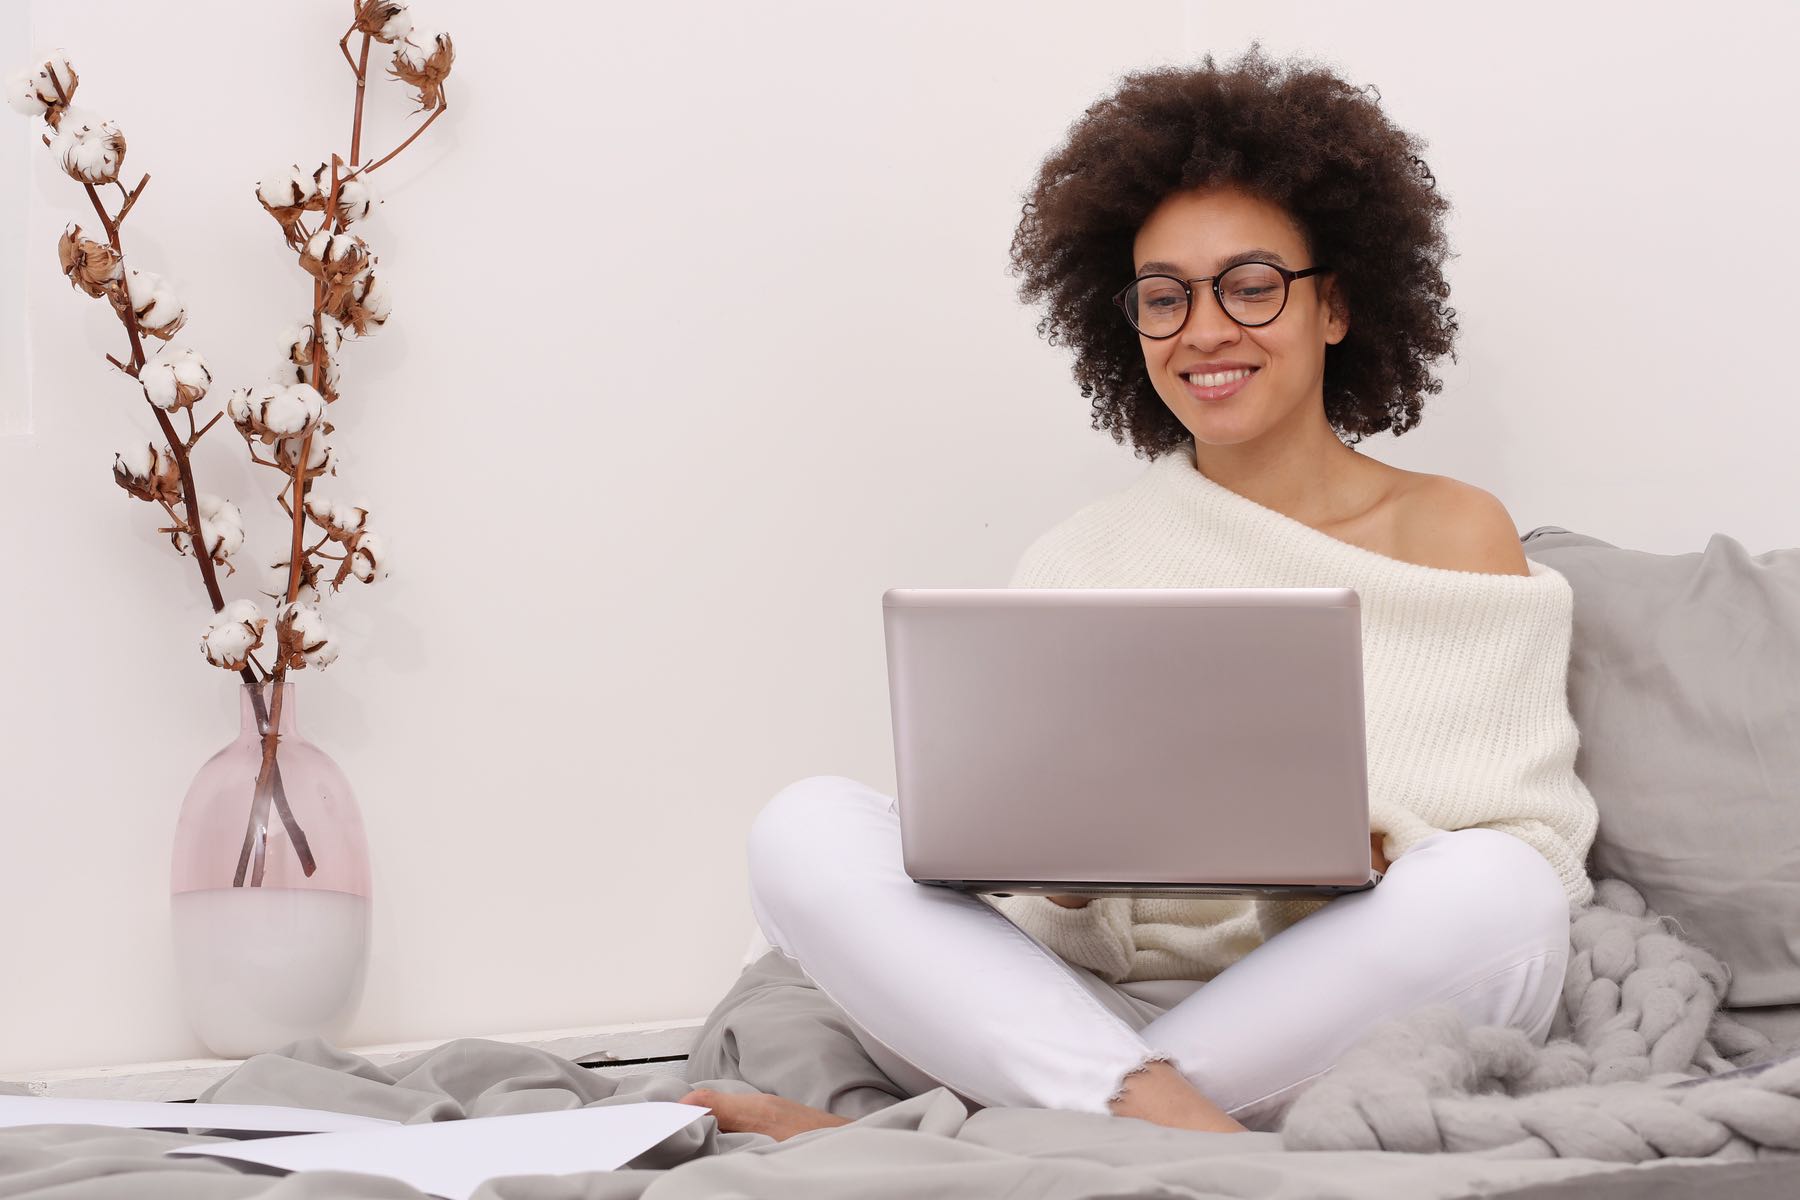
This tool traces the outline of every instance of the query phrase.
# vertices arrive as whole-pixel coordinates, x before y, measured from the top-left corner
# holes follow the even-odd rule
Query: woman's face
[[[1139,336],[1147,372],[1159,396],[1200,444],[1224,445],[1250,442],[1271,434],[1284,441],[1313,421],[1330,431],[1323,413],[1323,374],[1326,345],[1341,342],[1349,326],[1330,304],[1330,273],[1291,281],[1286,306],[1273,322],[1249,329],[1225,314],[1208,283],[1192,284],[1193,302],[1184,325],[1176,335],[1158,340]],[[1187,280],[1216,275],[1242,254],[1296,271],[1312,267],[1301,231],[1282,208],[1236,187],[1217,187],[1174,193],[1159,204],[1140,228],[1132,245],[1135,274],[1165,273]],[[1182,377],[1189,372],[1219,373],[1236,365],[1254,369],[1233,394],[1221,399],[1206,399]]]

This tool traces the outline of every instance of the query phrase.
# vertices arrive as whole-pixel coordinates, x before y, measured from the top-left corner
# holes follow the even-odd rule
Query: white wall
[[[476,0],[421,0],[418,10],[457,38],[451,113],[379,177],[389,204],[369,230],[397,295],[388,331],[346,351],[338,495],[365,498],[395,547],[395,578],[336,601],[347,649],[333,668],[301,676],[300,722],[354,780],[370,829],[378,886],[374,964],[350,1044],[703,1015],[731,983],[750,929],[741,842],[756,808],[789,780],[827,772],[893,787],[878,598],[887,586],[993,586],[1036,533],[1145,466],[1099,432],[1005,269],[1022,190],[1069,124],[1126,70],[1264,45],[1328,58],[1430,143],[1425,155],[1453,201],[1461,356],[1413,434],[1364,442],[1374,456],[1480,483],[1506,500],[1521,530],[1552,523],[1657,552],[1691,551],[1722,530],[1757,551],[1795,543],[1792,413],[1783,376],[1792,246],[1777,206],[1791,190],[1794,18],[1778,3],[1709,9],[1713,27],[1643,27],[1635,9],[1515,5],[1477,25],[1437,5],[968,3],[555,6],[536,21]],[[9,367],[28,337],[30,396],[0,434],[0,1040],[0,1073],[200,1054],[179,1015],[167,939],[167,853],[183,789],[204,758],[236,732],[235,679],[204,665],[194,645],[208,612],[195,574],[108,478],[112,452],[153,428],[141,400],[101,360],[122,339],[115,322],[56,273],[54,239],[86,201],[40,152],[25,184],[0,187],[0,236],[23,240],[23,272],[0,295]],[[347,141],[351,87],[334,43],[347,4],[257,5],[64,0],[33,4],[28,39],[0,67],[63,44],[82,73],[81,102],[114,115],[129,137],[128,177],[155,176],[126,228],[127,252],[180,287],[221,387],[262,377],[277,324],[305,316],[310,292],[250,190],[270,162],[315,160]],[[237,498],[266,546],[278,513],[226,428],[202,444],[202,486]],[[643,300],[661,263],[715,270],[716,300],[690,329],[663,329]],[[1702,266],[1724,255],[1752,266],[1742,315],[1720,316],[1683,300],[1715,293]],[[1558,320],[1541,305],[1533,267],[1592,281],[1603,302]],[[408,105],[396,84],[371,89],[370,145],[392,144]]]
[[[8,284],[0,301],[0,439],[29,437],[31,420],[27,371],[29,340],[25,307],[13,299],[21,294],[20,285],[30,231],[24,228],[25,192],[20,182],[29,177],[33,158],[32,121],[9,121],[0,126],[0,179],[7,182],[0,186],[0,279]],[[23,5],[0,6],[0,50],[5,62],[28,55],[29,10]]]

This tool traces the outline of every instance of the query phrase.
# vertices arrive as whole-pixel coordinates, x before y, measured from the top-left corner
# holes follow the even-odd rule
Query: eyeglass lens
[[[1287,284],[1283,276],[1266,264],[1246,263],[1230,268],[1218,281],[1226,312],[1241,324],[1253,326],[1270,321],[1284,308]],[[1167,336],[1181,328],[1188,315],[1187,293],[1181,282],[1171,276],[1146,276],[1133,283],[1124,293],[1123,302],[1127,316],[1139,331],[1150,337]]]

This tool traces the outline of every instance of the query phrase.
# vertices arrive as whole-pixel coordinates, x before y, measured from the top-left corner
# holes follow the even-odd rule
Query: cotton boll
[[[245,534],[241,512],[236,505],[219,497],[203,494],[199,498],[201,513],[203,542],[216,561],[228,558],[243,546]]]
[[[306,383],[297,383],[283,387],[278,395],[265,408],[262,420],[271,431],[295,437],[310,430],[322,419],[325,409],[325,401],[319,392]]]
[[[260,438],[264,443],[274,445],[281,459],[291,465],[297,460],[301,439],[310,432],[309,470],[323,469],[332,462],[325,438],[332,428],[323,418],[326,402],[321,394],[306,383],[268,384],[232,392],[226,410],[246,439]]]
[[[165,340],[171,337],[185,325],[187,311],[171,289],[161,288],[153,295],[150,304],[138,314],[140,331]]]
[[[242,671],[248,664],[249,655],[261,645],[261,629],[267,619],[257,616],[248,621],[228,619],[225,613],[221,613],[202,635],[201,647],[207,660],[214,665],[231,671]]]
[[[240,599],[229,603],[214,616],[201,640],[202,649],[210,663],[231,670],[241,670],[247,665],[249,654],[261,645],[262,634],[267,622],[255,601]]]
[[[218,620],[254,624],[267,618],[261,617],[257,603],[249,599],[240,599],[227,603],[218,614]]]
[[[314,175],[303,170],[297,165],[277,167],[257,183],[257,195],[260,202],[269,209],[303,209],[319,196],[318,187]]]
[[[281,603],[286,603],[289,578],[289,558],[283,556],[266,565],[264,569],[264,585],[260,591]],[[323,596],[317,585],[320,568],[318,562],[306,555],[302,560],[302,565],[296,597],[298,602],[316,607],[322,603]]]
[[[366,265],[369,257],[369,247],[360,237],[347,233],[337,233],[321,228],[309,238],[302,255],[302,262],[312,274],[318,275],[320,270],[334,267],[343,270]]]
[[[206,657],[213,665],[233,671],[242,670],[247,664],[249,654],[257,643],[255,635],[242,622],[215,626],[210,626],[201,639],[201,646]]]
[[[278,365],[270,374],[270,381],[281,386],[296,384],[313,385],[314,373],[310,362],[304,365],[287,361]],[[341,378],[341,372],[337,362],[327,356],[324,360],[325,368],[322,390],[334,398]]]
[[[345,303],[339,314],[343,319],[347,333],[360,337],[379,331],[390,315],[391,301],[385,280],[371,272],[352,285],[345,294]]]
[[[355,28],[370,35],[380,42],[389,43],[406,36],[413,29],[413,19],[405,4],[397,0],[358,0],[355,16]]]
[[[40,56],[34,64],[9,75],[6,84],[7,100],[15,109],[28,116],[43,116],[50,106],[64,105],[73,99],[79,79],[61,48]]]
[[[47,104],[72,101],[78,82],[78,77],[62,48],[56,48],[49,53],[39,56],[38,62],[33,71],[33,77],[38,97]]]
[[[115,453],[113,472],[115,482],[134,497],[148,501],[156,499],[152,485],[157,459],[155,447],[146,445]]]
[[[308,492],[304,506],[309,518],[322,528],[330,527],[332,500],[315,490]]]
[[[366,286],[362,291],[360,302],[370,323],[377,327],[384,324],[389,315],[391,307],[390,293],[384,279],[376,278],[371,274]]]
[[[335,541],[344,541],[365,527],[369,510],[360,505],[336,502],[317,492],[309,492],[307,500],[307,512],[309,517]]]
[[[179,467],[169,450],[146,443],[115,454],[113,474],[116,483],[134,497],[149,502],[161,502],[172,505],[179,504],[183,498]]]
[[[211,381],[210,373],[203,358],[192,348],[185,347],[178,349],[168,345],[140,371],[139,380],[149,401],[167,411],[173,412],[190,406],[205,396]]]
[[[256,636],[249,627],[240,622],[209,626],[200,642],[206,658],[214,665],[230,670],[240,670],[247,665],[248,655],[257,643]]]
[[[134,309],[148,305],[157,289],[163,285],[161,276],[154,272],[127,267],[125,274],[127,295]]]
[[[453,58],[453,47],[449,34],[427,27],[415,25],[405,38],[395,45],[395,70],[403,70],[415,75],[427,75],[440,82],[449,72]],[[414,83],[413,79],[407,77],[407,82]]]
[[[350,561],[352,573],[362,582],[368,583],[387,578],[389,574],[389,554],[380,535],[373,531],[365,531],[358,538]]]
[[[260,590],[263,594],[284,601],[288,580],[288,561],[284,559],[263,563]]]
[[[11,73],[5,78],[4,93],[8,105],[23,115],[37,117],[43,116],[47,110],[47,104],[38,96],[35,84],[35,72],[28,67]]]
[[[273,372],[272,378],[282,384],[313,383],[313,355],[315,332],[313,323],[309,321],[286,326],[278,343],[285,361]],[[318,342],[324,347],[323,359],[326,390],[334,392],[340,377],[338,363],[334,357],[343,343],[343,329],[337,320],[327,314],[321,314]]]
[[[284,391],[307,415],[307,425],[315,424],[324,414],[326,403],[319,392],[308,384],[300,383],[287,386]]]
[[[245,537],[241,513],[236,505],[216,495],[201,493],[197,498],[201,527],[201,541],[213,562],[222,565],[242,546]],[[173,536],[177,548],[184,553],[192,549],[191,540],[185,532],[178,532]]]
[[[51,151],[59,160],[64,171],[76,180],[98,185],[115,182],[121,169],[127,145],[119,128],[114,122],[96,115],[80,114],[71,108],[64,115],[50,146]]]
[[[335,233],[323,228],[308,239],[299,256],[300,266],[325,285],[320,307],[326,312],[341,317],[350,292],[357,280],[368,273],[374,260],[369,247],[361,238],[349,233]]]
[[[123,258],[110,244],[85,237],[80,224],[70,222],[59,240],[59,258],[63,272],[75,287],[96,298],[108,293],[124,275]]]
[[[321,432],[315,431],[310,442],[305,470],[308,474],[333,473],[336,459],[334,450]],[[282,437],[275,445],[280,460],[291,467],[298,463],[302,437]]]
[[[179,330],[186,320],[185,310],[174,293],[156,273],[127,267],[125,273],[127,294],[142,332],[166,339]]]
[[[99,185],[115,182],[121,169],[125,146],[122,133],[114,123],[107,121],[95,127],[84,126],[77,130],[75,146],[64,149],[64,169],[78,179]]]
[[[302,665],[323,668],[336,659],[337,650],[322,614],[316,607],[295,602],[283,604],[277,610],[280,656],[290,667]]]
[[[361,175],[341,181],[338,189],[337,208],[339,218],[346,224],[365,220],[379,200],[374,196],[372,185]]]
[[[243,387],[232,390],[228,396],[225,408],[228,417],[246,437],[254,436],[255,431],[252,420],[255,409],[255,396],[252,388]]]
[[[278,167],[258,182],[256,193],[259,202],[281,227],[287,244],[297,250],[305,243],[306,231],[300,220],[305,212],[322,210],[326,201],[320,191],[320,177],[329,168],[323,164],[312,172],[306,172],[296,165]]]
[[[285,350],[289,358],[296,364],[310,364],[315,336],[313,321],[308,320],[286,326],[279,343]],[[322,315],[319,333],[326,355],[336,354],[342,345],[343,333],[341,324],[329,315]]]
[[[440,33],[416,26],[406,39],[396,43],[394,56],[389,68],[391,76],[417,89],[420,111],[431,111],[443,104],[442,83],[450,72],[454,55],[452,41],[447,33]]]
[[[147,483],[154,472],[157,459],[155,448],[147,444],[115,453],[115,472],[121,472],[134,481],[140,483]]]

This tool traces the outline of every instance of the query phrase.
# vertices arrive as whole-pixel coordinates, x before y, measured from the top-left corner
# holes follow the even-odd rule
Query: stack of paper
[[[133,1128],[300,1134],[179,1147],[164,1152],[173,1156],[201,1156],[259,1164],[283,1170],[333,1169],[389,1176],[445,1200],[464,1200],[485,1180],[501,1176],[613,1170],[709,1112],[706,1107],[672,1102],[642,1102],[411,1125],[379,1118],[271,1105],[181,1103],[0,1096],[0,1125],[95,1124]]]
[[[447,1121],[443,1122],[177,1148],[165,1153],[177,1156],[203,1156],[257,1163],[290,1171],[328,1169],[392,1176],[428,1194],[452,1200],[465,1200],[483,1181],[500,1176],[606,1171],[615,1169],[709,1112],[705,1107],[671,1102],[641,1102],[600,1107]]]

